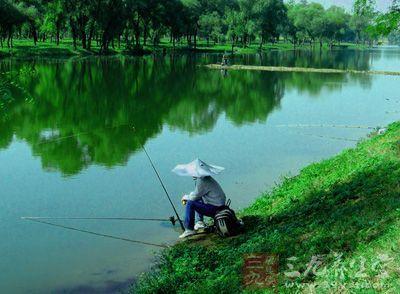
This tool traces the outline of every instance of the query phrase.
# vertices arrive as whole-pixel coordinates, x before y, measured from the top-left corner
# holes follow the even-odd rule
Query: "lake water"
[[[193,189],[193,180],[172,175],[171,170],[177,163],[186,163],[197,157],[209,163],[225,166],[226,171],[217,177],[236,210],[248,206],[258,195],[281,181],[283,176],[294,175],[307,164],[329,157],[356,144],[355,140],[363,138],[372,130],[361,128],[311,127],[300,128],[281,126],[291,124],[318,124],[380,127],[400,118],[400,77],[371,75],[259,72],[246,71],[222,72],[199,66],[220,61],[221,55],[171,56],[161,57],[125,58],[121,57],[22,61],[9,59],[0,61],[0,93],[2,101],[0,108],[0,287],[1,293],[92,293],[115,292],[126,288],[140,272],[148,270],[158,248],[105,238],[22,220],[21,216],[76,217],[125,217],[168,218],[173,212],[140,145],[145,145],[161,174],[179,212],[183,216],[184,207],[180,204],[180,195]],[[387,70],[400,71],[400,50],[396,48],[381,48],[366,51],[300,52],[273,52],[263,55],[240,55],[231,61],[236,64],[273,65],[370,70]],[[148,242],[173,244],[180,231],[169,223],[124,221],[54,220],[58,224]]]

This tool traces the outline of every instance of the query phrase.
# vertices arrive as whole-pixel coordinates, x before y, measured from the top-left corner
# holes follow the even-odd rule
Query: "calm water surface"
[[[198,65],[220,61],[220,55],[198,55],[134,58],[96,58],[53,61],[43,60],[28,61],[4,60],[0,62],[0,253],[0,288],[2,293],[81,293],[116,292],[127,287],[139,273],[149,269],[157,248],[93,236],[21,220],[21,216],[145,217],[166,218],[174,214],[140,146],[145,145],[157,166],[181,214],[180,195],[191,190],[194,184],[190,179],[177,177],[170,172],[175,164],[187,162],[196,157],[226,167],[226,171],[217,177],[236,209],[249,205],[261,192],[278,183],[283,176],[292,175],[308,164],[333,155],[356,144],[353,140],[364,138],[370,130],[338,128],[292,128],[279,126],[290,124],[325,124],[370,126],[385,125],[400,118],[400,77],[339,74],[283,73],[239,71],[225,73],[203,68]],[[248,55],[236,57],[234,63],[353,69],[400,70],[400,51],[396,48],[381,48],[367,51],[301,52],[273,52],[263,55]],[[158,243],[172,243],[180,232],[167,223],[108,221],[59,220],[55,223],[123,237]]]

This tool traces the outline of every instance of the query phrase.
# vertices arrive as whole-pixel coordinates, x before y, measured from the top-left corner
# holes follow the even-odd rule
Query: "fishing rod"
[[[134,221],[148,221],[167,222],[171,222],[175,227],[176,221],[176,220],[174,216],[169,217],[168,219],[150,218],[140,218],[118,217],[28,217],[24,216],[26,217],[21,217],[21,219],[28,220],[113,220]]]
[[[184,230],[185,230],[183,223],[174,205],[166,188],[166,187],[163,182],[160,175],[153,162],[148,153],[143,145],[141,145],[142,148],[144,152],[149,160],[152,167],[163,189],[176,215],[178,221],[183,231]]]
[[[163,182],[160,175],[153,162],[143,144],[139,143],[149,161],[167,197],[173,209],[176,216],[172,222],[171,218],[170,221],[174,224],[177,219],[181,227],[183,231],[184,229],[183,223],[176,209],[166,188],[166,187]],[[86,132],[81,132],[77,134],[70,135],[52,139],[44,141],[37,144],[38,145],[56,141],[60,141],[64,139],[75,137],[85,134],[91,133],[94,131],[88,131]],[[120,125],[108,127],[107,128],[113,129],[125,126],[129,126],[129,124],[120,124]],[[135,131],[135,126],[131,128]]]
[[[124,241],[132,243],[136,243],[139,244],[152,246],[164,248],[168,248],[169,247],[165,245],[148,242],[121,237],[105,234],[87,230],[77,228],[58,224],[53,223],[38,219],[32,218],[23,218],[26,220],[39,223],[61,228],[80,232],[93,235],[112,239]]]
[[[183,223],[175,207],[167,190],[166,187],[163,182],[160,175],[151,158],[148,153],[143,144],[140,143],[141,147],[146,155],[160,183],[174,211],[178,221],[180,225],[182,230],[185,230]],[[133,130],[135,131],[135,129],[133,126]]]

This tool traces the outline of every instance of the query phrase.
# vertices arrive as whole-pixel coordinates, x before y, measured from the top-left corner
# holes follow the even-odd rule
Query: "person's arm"
[[[202,197],[203,196],[209,192],[206,189],[206,184],[205,186],[202,180],[199,180],[194,191],[193,191],[188,195],[189,200],[195,201],[201,199]]]

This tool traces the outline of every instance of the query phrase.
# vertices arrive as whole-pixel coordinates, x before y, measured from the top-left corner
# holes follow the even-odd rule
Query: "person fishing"
[[[195,190],[189,194],[182,197],[182,203],[186,206],[184,223],[185,231],[178,237],[182,239],[194,235],[198,231],[205,228],[203,216],[214,217],[219,210],[225,206],[226,196],[220,185],[218,183],[212,176],[220,173],[225,168],[207,164],[199,159],[196,159],[188,164],[177,165],[173,170],[173,172],[181,176],[191,176],[196,182]]]
[[[222,66],[228,66],[229,64],[229,62],[227,54],[223,54],[221,65]]]

